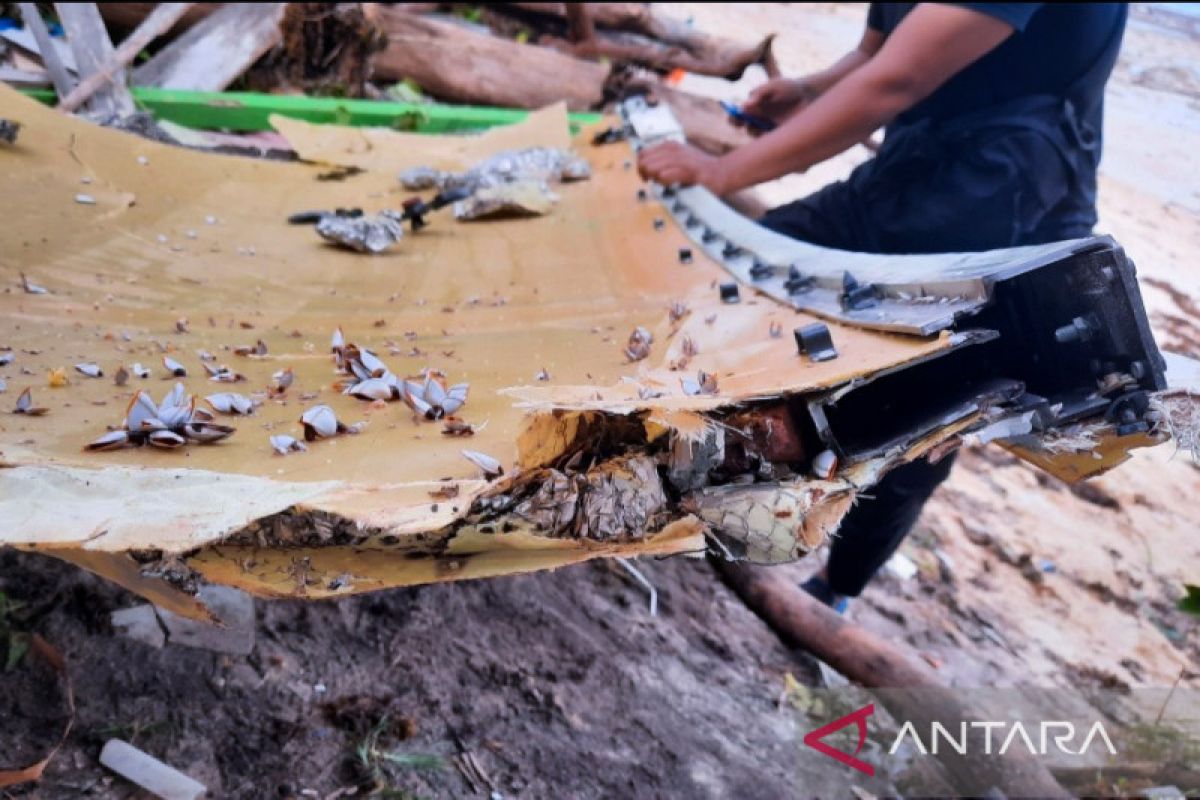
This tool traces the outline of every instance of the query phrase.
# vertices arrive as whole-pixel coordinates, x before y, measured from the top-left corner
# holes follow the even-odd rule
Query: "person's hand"
[[[779,124],[811,102],[818,96],[819,92],[804,79],[775,78],[754,90],[742,107],[742,111],[749,115],[767,118]]]
[[[719,195],[726,193],[719,158],[703,152],[691,146],[678,142],[667,142],[642,151],[638,157],[638,170],[643,179],[653,180],[665,186],[675,184],[687,186],[702,185]]]

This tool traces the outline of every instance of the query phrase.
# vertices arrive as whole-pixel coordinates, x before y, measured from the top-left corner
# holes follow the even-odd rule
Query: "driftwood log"
[[[571,110],[585,110],[601,105],[610,71],[610,66],[573,57],[553,50],[479,33],[456,24],[380,7],[376,19],[388,37],[388,47],[375,58],[375,78],[384,81],[412,80],[424,91],[445,101],[537,109],[564,99]]]
[[[280,22],[286,3],[231,4],[226,4],[179,36],[145,63],[133,71],[133,85],[208,91],[218,91],[226,88],[245,72],[251,65],[281,40]]]
[[[922,661],[906,649],[846,620],[805,593],[784,571],[714,559],[713,563],[728,584],[785,642],[805,649],[847,677],[869,689],[887,689],[876,696],[895,718],[913,722],[918,729],[929,730],[932,721],[945,723],[987,718],[962,698],[962,691],[951,691]],[[993,787],[1008,797],[1056,798],[1069,796],[1045,765],[1016,750],[979,759],[959,754],[952,748],[944,748],[937,756],[961,792],[976,796]],[[983,751],[982,734],[973,733],[968,753]]]
[[[588,38],[546,36],[541,40],[551,46],[583,57],[604,57],[664,72],[675,69],[737,80],[748,66],[760,63],[771,77],[778,76],[779,70],[772,52],[773,35],[750,47],[735,41],[706,34],[683,22],[656,13],[650,4],[640,3],[506,3],[499,6],[527,19],[553,19],[571,22],[570,7],[580,5],[585,9],[595,36]]]

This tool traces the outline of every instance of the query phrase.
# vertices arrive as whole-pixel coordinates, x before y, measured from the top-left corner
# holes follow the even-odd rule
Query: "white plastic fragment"
[[[197,800],[206,796],[208,790],[204,785],[172,767],[119,739],[110,739],[104,746],[100,755],[100,764],[137,785],[151,794],[164,800]]]

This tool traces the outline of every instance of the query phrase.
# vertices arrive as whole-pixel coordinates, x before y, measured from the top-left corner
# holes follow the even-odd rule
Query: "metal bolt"
[[[1062,326],[1056,329],[1055,334],[1056,341],[1062,344],[1087,341],[1091,339],[1093,334],[1093,326],[1088,320],[1082,317],[1076,317],[1067,325]]]

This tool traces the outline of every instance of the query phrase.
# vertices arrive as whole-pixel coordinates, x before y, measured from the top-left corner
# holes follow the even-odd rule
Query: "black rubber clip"
[[[861,284],[854,278],[850,272],[846,271],[843,276],[843,290],[839,299],[843,310],[861,310],[878,306],[880,299],[877,288],[872,284]]]
[[[838,354],[832,340],[832,336],[829,328],[825,323],[816,322],[794,329],[794,335],[799,353],[808,355],[809,359],[814,362],[821,362],[836,359]]]

